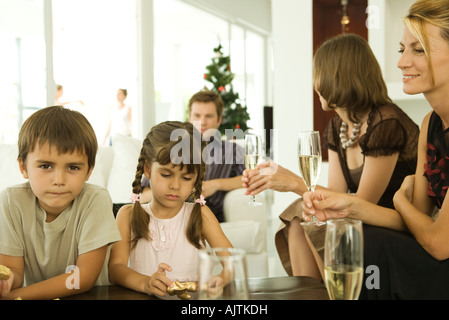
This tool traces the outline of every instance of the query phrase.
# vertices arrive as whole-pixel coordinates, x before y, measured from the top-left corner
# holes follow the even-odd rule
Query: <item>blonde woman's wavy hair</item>
[[[431,72],[432,83],[434,84],[434,73],[430,51],[429,39],[426,32],[425,27],[426,22],[441,28],[441,37],[449,42],[449,0],[417,0],[410,8],[408,14],[404,19],[405,25],[418,40],[422,46],[428,61],[428,65]]]

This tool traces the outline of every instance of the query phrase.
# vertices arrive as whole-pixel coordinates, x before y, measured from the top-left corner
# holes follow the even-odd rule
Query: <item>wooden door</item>
[[[343,10],[342,9],[341,0],[313,0],[313,32],[314,52],[326,40],[343,32],[341,22]],[[348,0],[347,13],[350,19],[350,23],[345,27],[345,32],[358,34],[368,40],[368,31],[366,25],[367,16],[366,12],[367,4],[367,0]],[[322,110],[318,96],[314,91],[314,130],[320,131],[321,137],[323,140],[323,134],[326,126],[335,112],[326,112]],[[323,161],[327,161],[327,150],[323,149]]]

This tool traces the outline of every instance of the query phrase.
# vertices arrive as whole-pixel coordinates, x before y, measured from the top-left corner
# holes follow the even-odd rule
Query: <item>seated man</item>
[[[224,222],[223,207],[224,198],[227,192],[242,187],[242,174],[245,168],[244,163],[244,151],[242,147],[230,141],[222,141],[217,129],[220,125],[222,120],[222,114],[224,106],[221,97],[217,93],[207,90],[202,90],[193,95],[189,101],[188,107],[189,117],[189,121],[194,124],[203,135],[203,139],[207,139],[212,145],[210,156],[213,158],[206,161],[207,167],[204,180],[202,186],[202,195],[205,197],[207,206],[213,211],[219,222]],[[146,187],[142,193],[142,202],[147,202],[151,201],[151,193],[149,188],[148,180],[144,178],[141,185]],[[217,144],[221,144],[221,154],[215,154]]]

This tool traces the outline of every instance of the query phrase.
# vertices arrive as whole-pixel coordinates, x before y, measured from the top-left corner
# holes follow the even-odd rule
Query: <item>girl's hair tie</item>
[[[140,194],[138,194],[132,193],[131,197],[130,198],[131,202],[134,204],[136,202],[140,202]]]
[[[201,193],[200,198],[198,198],[193,202],[198,203],[202,206],[204,206],[206,204],[206,200],[205,200],[203,195]]]

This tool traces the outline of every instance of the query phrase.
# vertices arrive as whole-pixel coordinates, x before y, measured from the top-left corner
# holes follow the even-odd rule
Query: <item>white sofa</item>
[[[244,248],[247,253],[247,261],[248,277],[261,277],[268,276],[268,267],[266,245],[266,205],[255,207],[248,207],[249,197],[243,195],[244,189],[237,189],[227,194],[224,205],[224,215],[227,222],[222,223],[222,228],[234,247]],[[118,137],[113,140],[113,147],[100,147],[97,154],[95,167],[88,182],[105,187],[109,192],[113,203],[129,203],[132,190],[131,186],[134,179],[138,157],[141,147],[141,140],[124,137]],[[25,182],[20,173],[17,162],[17,145],[0,145],[0,191],[8,186]],[[259,200],[264,200],[263,195]]]

